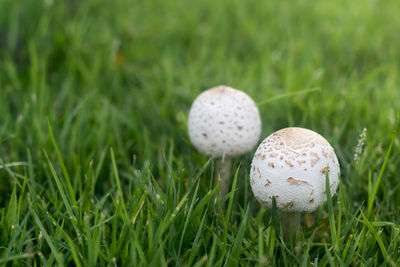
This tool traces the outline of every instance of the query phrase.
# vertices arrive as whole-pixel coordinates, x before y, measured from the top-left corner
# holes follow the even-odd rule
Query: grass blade
[[[295,92],[291,92],[275,96],[261,101],[257,103],[257,106],[261,106],[268,103],[278,100],[291,97],[309,93],[312,92],[322,91],[321,90],[321,88],[309,88],[311,89],[306,89],[297,91]]]
[[[388,149],[386,153],[385,158],[379,173],[378,176],[378,178],[375,184],[373,189],[372,194],[369,194],[368,199],[368,205],[367,216],[370,217],[372,212],[372,209],[376,195],[380,185],[383,175],[384,172],[386,168],[387,163],[389,159],[390,154],[395,140],[395,136],[392,136],[392,138]]]
[[[74,191],[72,186],[70,178],[66,169],[65,165],[58,147],[55,140],[52,129],[50,123],[50,121],[48,121],[48,129],[50,136],[51,141],[55,150],[60,166],[62,172],[64,177],[65,183],[66,183],[70,199],[71,199],[72,205],[72,206],[77,207],[77,203],[75,197]]]
[[[59,253],[59,252],[55,246],[51,238],[48,234],[41,221],[37,215],[32,207],[31,206],[31,211],[33,215],[34,219],[36,223],[43,235],[46,241],[50,248],[53,255],[57,262],[58,266],[64,266],[64,260],[62,254]]]

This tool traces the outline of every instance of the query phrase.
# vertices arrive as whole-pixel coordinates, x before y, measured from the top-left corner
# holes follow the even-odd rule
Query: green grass
[[[0,0],[0,265],[11,266],[162,266],[262,266],[267,265],[400,266],[400,144],[398,126],[400,103],[400,21],[398,1],[305,1],[237,1],[132,0],[104,1],[97,0],[77,1]],[[287,125],[309,128],[322,134],[334,147],[341,165],[341,183],[337,194],[311,216],[311,222],[307,227],[303,217],[303,231],[291,245],[281,241],[279,211],[262,207],[253,197],[248,180],[251,153],[235,160],[232,174],[235,178],[231,192],[226,199],[226,212],[213,200],[219,189],[213,185],[214,161],[198,153],[190,143],[187,133],[187,114],[192,101],[202,90],[224,83],[245,91],[258,102],[263,122],[262,138]],[[353,158],[359,137],[365,127],[367,132],[364,148],[357,161]]]

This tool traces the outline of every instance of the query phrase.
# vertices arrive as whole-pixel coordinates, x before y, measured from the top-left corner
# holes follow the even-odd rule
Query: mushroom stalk
[[[231,175],[232,159],[228,157],[222,157],[217,160],[216,173],[216,184],[218,184],[218,179],[220,179],[219,199],[222,199],[229,191],[231,183]]]
[[[283,235],[285,242],[289,242],[295,238],[293,237],[295,237],[300,224],[301,214],[300,212],[282,212],[282,221]]]

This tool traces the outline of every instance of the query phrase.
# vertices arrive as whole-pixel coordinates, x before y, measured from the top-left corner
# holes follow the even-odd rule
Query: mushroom
[[[334,195],[339,184],[340,168],[338,161],[333,148],[330,145],[322,136],[315,132],[304,128],[291,127],[277,131],[266,138],[259,146],[252,161],[250,175],[250,182],[252,190],[256,199],[270,208],[274,197],[278,208],[282,211],[283,227],[284,235],[286,240],[296,233],[300,219],[300,213],[314,211],[326,202],[326,175],[329,175],[330,186],[331,195]]]
[[[192,143],[202,154],[218,158],[216,180],[219,176],[221,180],[221,186],[219,196],[221,199],[228,192],[230,184],[230,175],[232,162],[231,158],[249,152],[258,142],[261,130],[261,121],[258,109],[255,103],[248,95],[241,91],[227,86],[218,86],[205,91],[198,96],[193,103],[189,112],[188,125],[189,136]]]

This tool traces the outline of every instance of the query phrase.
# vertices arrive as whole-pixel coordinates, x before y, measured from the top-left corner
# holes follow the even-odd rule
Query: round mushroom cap
[[[195,100],[192,105],[189,113],[188,124],[189,137],[193,145],[203,154],[216,157],[227,156],[235,156],[243,154],[251,150],[258,142],[261,131],[261,121],[258,109],[253,100],[245,93],[227,86],[219,86],[207,90],[200,94]]]
[[[335,194],[339,183],[340,169],[339,163],[334,151],[330,145],[322,136],[315,132],[307,129],[292,127],[279,130],[266,138],[259,146],[252,161],[250,175],[250,182],[252,190],[257,200],[270,208],[272,205],[272,198],[275,197],[278,208],[284,211],[295,212],[312,212],[326,202],[326,176],[327,172],[329,176],[331,196]]]

